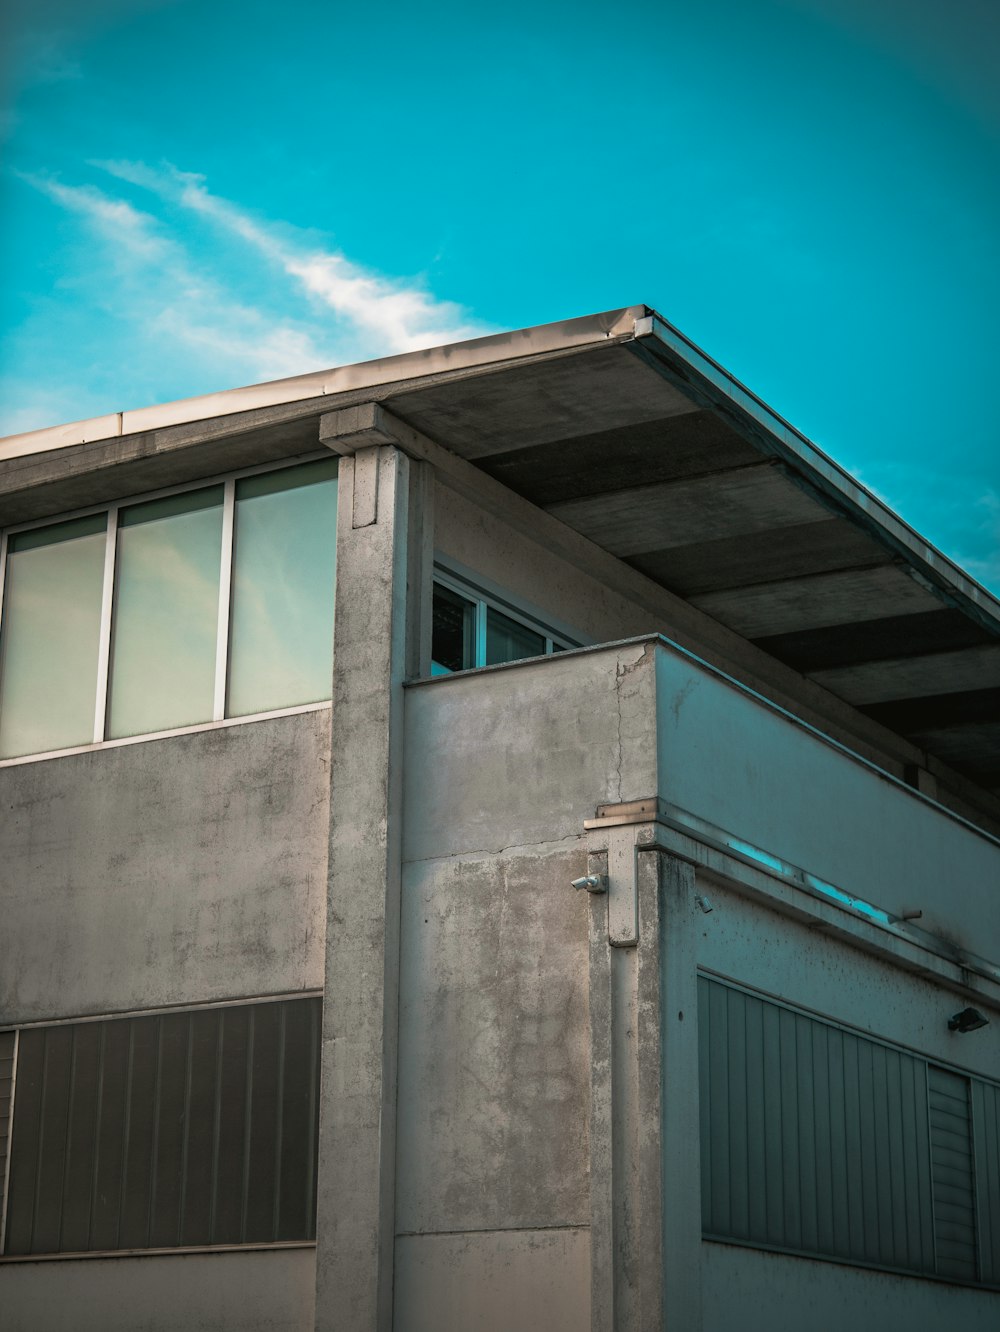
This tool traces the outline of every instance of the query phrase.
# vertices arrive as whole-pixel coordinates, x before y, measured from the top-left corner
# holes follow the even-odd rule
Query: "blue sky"
[[[0,13],[5,147],[0,184],[0,434],[644,301],[652,305],[988,586],[1000,591],[1000,444],[994,385],[1000,284],[1000,7],[992,0],[661,0],[617,9],[583,0],[518,0],[490,9],[455,3],[348,5],[332,0],[6,0]]]

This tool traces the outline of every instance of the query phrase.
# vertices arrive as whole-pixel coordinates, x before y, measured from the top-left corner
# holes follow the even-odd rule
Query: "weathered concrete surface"
[[[705,1241],[702,1254],[703,1332],[708,1332],[798,1332],[809,1329],[825,1332],[853,1329],[857,1332],[939,1332],[946,1328],[972,1332],[995,1332],[1000,1311],[1000,1297],[994,1292],[973,1290],[941,1282],[929,1281]]]
[[[640,643],[440,679],[407,690],[405,716],[404,860],[414,860],[548,842],[578,835],[599,802],[642,799],[656,790],[653,647]]]
[[[0,1267],[0,1324],[6,1332],[308,1332],[313,1323],[315,1251],[309,1248],[238,1253],[165,1255],[6,1264]]]
[[[506,1230],[460,1235],[405,1236],[397,1239],[394,1332],[557,1332],[580,1332],[590,1326],[588,1261],[589,1237],[586,1229]]]
[[[1000,962],[1000,847],[724,681],[665,647],[657,648],[657,720],[662,798],[739,838],[895,915],[911,907],[923,911],[919,927],[993,962]]]
[[[415,466],[393,447],[371,447],[343,460],[340,470],[338,516],[327,920],[317,1219],[317,1328],[388,1332],[391,1328],[397,1036],[402,747],[402,682],[407,668],[407,639],[420,634],[407,612],[407,578],[419,585],[425,575],[410,567],[422,548],[410,538],[410,521],[417,521]]]
[[[0,768],[0,1024],[317,988],[323,979],[329,711],[316,711]]]
[[[879,1038],[917,1051],[923,1055],[995,1079],[1000,1063],[1000,1021],[995,1013],[989,1025],[969,1036],[948,1031],[947,1018],[970,1003],[967,996],[894,967],[820,931],[799,924],[712,881],[701,881],[699,890],[711,899],[712,912],[695,914],[695,946],[686,963],[691,971],[698,966]]]
[[[400,1233],[578,1225],[588,1222],[588,1129],[587,902],[569,884],[586,870],[584,848],[558,844],[493,857],[459,856],[405,866],[403,883],[396,1225]]]

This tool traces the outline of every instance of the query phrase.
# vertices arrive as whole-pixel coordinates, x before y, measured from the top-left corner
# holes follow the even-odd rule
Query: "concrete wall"
[[[1000,846],[917,797],[680,655],[662,647],[657,650],[659,791],[662,798],[775,856],[897,916],[910,907],[923,911],[919,927],[993,962],[1000,962]]]
[[[589,1233],[585,1228],[556,1230],[487,1232],[476,1234],[411,1236],[396,1240],[395,1332],[473,1332],[580,1332],[590,1326]]]
[[[708,915],[689,907],[698,922],[696,955],[689,962],[800,1007],[941,1061],[993,1078],[1000,1067],[1000,1023],[995,1022],[967,1037],[947,1031],[947,1018],[968,1001],[962,995],[894,968],[823,933],[816,932],[720,886],[715,880],[701,884],[714,906]],[[961,1327],[977,1332],[995,1328],[1000,1314],[1000,1296],[942,1282],[888,1274],[840,1263],[827,1263],[750,1248],[705,1241],[702,1246],[703,1332],[730,1332],[738,1309],[740,1332],[797,1332],[803,1328],[849,1327],[882,1332],[933,1332],[942,1327]]]
[[[905,972],[816,930],[807,927],[707,880],[702,888],[712,901],[712,913],[702,915],[693,904],[690,909],[699,922],[697,955],[691,963],[825,1017],[935,1059],[995,1079],[1000,1068],[1000,1019],[968,1036],[947,1031],[947,1018],[970,1002],[961,993]]]
[[[590,1053],[588,997],[589,897],[570,887],[587,866],[583,823],[600,801],[647,794],[655,780],[652,717],[653,660],[641,644],[435,681],[407,689],[399,1030],[395,1316],[396,1330],[467,1328],[560,1331],[590,1326]]]
[[[403,862],[478,850],[490,850],[578,837],[600,802],[640,799],[656,790],[653,648],[643,643],[555,657],[427,682],[406,690]]]
[[[309,1332],[313,1324],[315,1252],[311,1247],[284,1250],[96,1258],[0,1265],[0,1324],[6,1332]]]
[[[0,898],[4,914],[0,940],[0,1024],[318,988],[323,985],[329,713],[328,709],[0,768]]]
[[[789,1332],[837,1332],[848,1327],[856,1332],[939,1332],[947,1327],[967,1332],[995,1332],[1000,1314],[1000,1301],[996,1293],[977,1291],[947,1284],[708,1242],[703,1245],[702,1270],[703,1332]]]
[[[435,553],[476,573],[503,590],[511,598],[546,615],[586,643],[600,643],[651,632],[670,633],[669,624],[582,571],[541,544],[526,538],[500,519],[440,483],[435,488]]]

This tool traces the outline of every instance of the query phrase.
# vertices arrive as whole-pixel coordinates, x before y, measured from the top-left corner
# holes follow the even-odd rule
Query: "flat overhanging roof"
[[[374,398],[413,428],[479,468],[803,675],[994,792],[1000,791],[1000,602],[661,317],[647,306],[634,306],[582,318],[89,420],[0,440],[0,522],[20,522],[248,463],[289,456],[317,446],[317,417],[338,408]]]

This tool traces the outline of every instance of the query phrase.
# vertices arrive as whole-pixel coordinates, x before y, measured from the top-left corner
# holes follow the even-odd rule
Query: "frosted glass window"
[[[495,665],[546,654],[546,642],[544,637],[499,612],[492,607],[487,607],[486,665]]]
[[[219,485],[122,509],[119,519],[116,603],[113,628],[108,735],[112,738],[152,732],[211,720],[213,715],[224,487]]]
[[[236,716],[329,699],[331,695],[336,526],[337,462],[332,458],[246,478],[237,482],[234,546],[227,715]]]
[[[93,742],[106,527],[105,513],[13,535],[9,540],[4,596],[2,637],[0,641],[0,758],[36,753]]]

